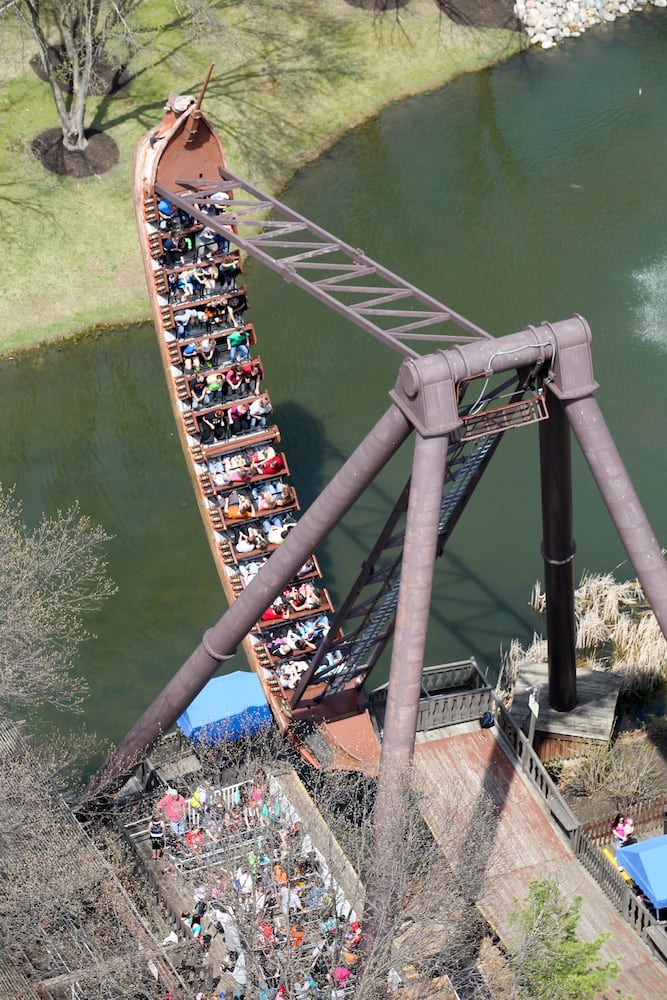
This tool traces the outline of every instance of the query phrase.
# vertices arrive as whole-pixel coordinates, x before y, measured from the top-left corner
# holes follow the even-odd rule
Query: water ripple
[[[667,254],[659,260],[647,267],[632,274],[633,284],[637,290],[639,301],[635,308],[637,334],[643,339],[662,348],[667,350]]]

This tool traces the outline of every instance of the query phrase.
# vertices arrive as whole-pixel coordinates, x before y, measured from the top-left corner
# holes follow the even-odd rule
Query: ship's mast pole
[[[215,64],[211,64],[208,71],[196,102],[189,108],[188,117],[183,129],[183,134],[185,141],[185,147],[191,146],[194,142],[198,132],[200,122],[202,118],[201,106]]]
[[[203,101],[215,64],[211,63],[196,102],[192,110],[200,111]]]

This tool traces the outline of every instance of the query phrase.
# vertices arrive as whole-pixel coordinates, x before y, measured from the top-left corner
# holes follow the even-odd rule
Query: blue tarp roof
[[[667,907],[667,834],[617,849],[617,861],[651,901],[657,909]]]
[[[202,742],[209,743],[234,740],[270,727],[272,723],[272,717],[257,675],[249,672],[239,671],[210,680],[196,697],[185,712],[178,718],[177,724],[184,734],[196,744]]]

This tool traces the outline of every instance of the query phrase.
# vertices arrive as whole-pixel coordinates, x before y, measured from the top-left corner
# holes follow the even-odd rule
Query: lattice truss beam
[[[438,344],[449,345],[480,339],[492,339],[492,335],[370,258],[361,250],[350,246],[225,168],[219,168],[223,181],[179,179],[175,182],[189,193],[178,192],[159,184],[155,187],[159,194],[278,273],[287,281],[298,286],[403,356],[419,357],[418,345],[432,351]],[[210,209],[221,202],[211,198],[223,192],[231,197],[223,214],[213,216]]]

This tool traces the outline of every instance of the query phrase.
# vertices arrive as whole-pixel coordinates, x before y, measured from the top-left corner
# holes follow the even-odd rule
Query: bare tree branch
[[[0,549],[4,571],[0,577],[0,701],[8,712],[30,709],[47,702],[59,708],[78,708],[85,694],[86,682],[73,674],[79,644],[91,637],[83,625],[83,617],[116,591],[106,574],[106,563],[100,552],[110,536],[81,512],[76,504],[52,517],[44,516],[32,531],[23,523],[21,507],[13,490],[3,490],[0,485]]]

